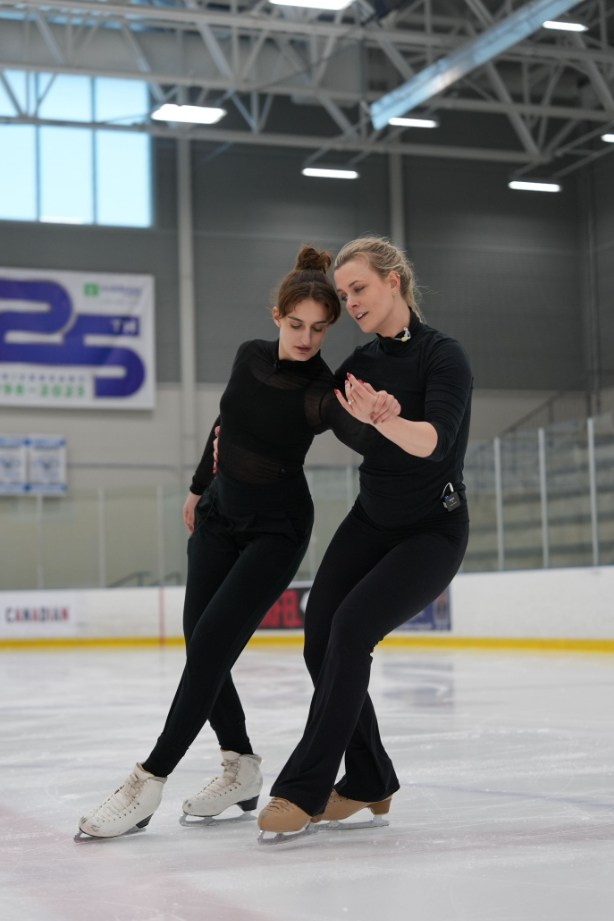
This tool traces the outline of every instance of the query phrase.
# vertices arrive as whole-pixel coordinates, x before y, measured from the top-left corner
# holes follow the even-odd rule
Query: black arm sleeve
[[[433,425],[437,433],[437,445],[427,460],[441,461],[449,454],[457,438],[460,426],[466,411],[472,388],[472,374],[467,355],[459,343],[451,339],[444,339],[434,344],[428,359],[425,398],[425,420]]]
[[[321,431],[330,429],[341,442],[360,454],[364,454],[376,444],[382,437],[373,426],[360,422],[351,416],[339,403],[333,389],[323,394],[320,406],[320,416],[322,423]]]
[[[215,437],[215,429],[220,423],[220,416],[218,416],[212,428],[206,443],[202,457],[194,474],[191,484],[189,488],[191,493],[201,496],[214,478],[213,467],[214,459],[213,444]]]

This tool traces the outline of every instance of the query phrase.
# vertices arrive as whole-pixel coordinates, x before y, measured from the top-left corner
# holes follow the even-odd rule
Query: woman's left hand
[[[343,407],[355,418],[362,422],[375,425],[396,417],[400,414],[401,408],[397,399],[385,391],[375,391],[371,385],[357,379],[349,373],[345,384],[346,400],[339,391],[335,391],[337,398]]]

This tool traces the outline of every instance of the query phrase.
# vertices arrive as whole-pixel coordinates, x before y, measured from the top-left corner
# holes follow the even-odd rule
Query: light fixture
[[[268,0],[274,5],[280,5],[336,11],[347,8],[353,0]]]
[[[561,192],[561,187],[559,184],[533,181],[510,181],[508,184],[509,188],[517,190],[521,190],[547,192]]]
[[[213,124],[219,121],[222,117],[226,115],[226,110],[220,108],[188,105],[179,105],[166,103],[151,114],[151,118],[156,120],[174,122],[180,122],[200,124]]]
[[[542,25],[543,28],[554,30],[577,32],[581,32],[588,31],[588,27],[584,24],[572,22],[554,21],[545,21]]]
[[[435,128],[439,127],[439,122],[435,119],[416,117],[393,117],[389,119],[388,124],[392,126],[423,128]]]
[[[346,179],[357,179],[359,176],[358,172],[353,170],[332,168],[317,168],[307,167],[302,169],[302,175],[310,177]]]
[[[608,133],[601,136],[601,140],[607,143],[614,143],[614,134]]]

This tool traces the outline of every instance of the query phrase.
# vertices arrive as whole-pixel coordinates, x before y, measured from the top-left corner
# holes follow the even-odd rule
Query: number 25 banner
[[[154,280],[151,276],[26,269],[0,269],[0,405],[101,409],[150,409],[155,407]]]

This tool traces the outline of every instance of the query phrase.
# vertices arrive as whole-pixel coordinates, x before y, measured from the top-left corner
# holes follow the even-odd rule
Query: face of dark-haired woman
[[[273,319],[280,331],[279,338],[279,359],[305,361],[314,356],[320,349],[329,324],[328,311],[324,305],[312,299],[308,298],[294,305],[288,314],[280,318],[277,307],[273,308]]]

